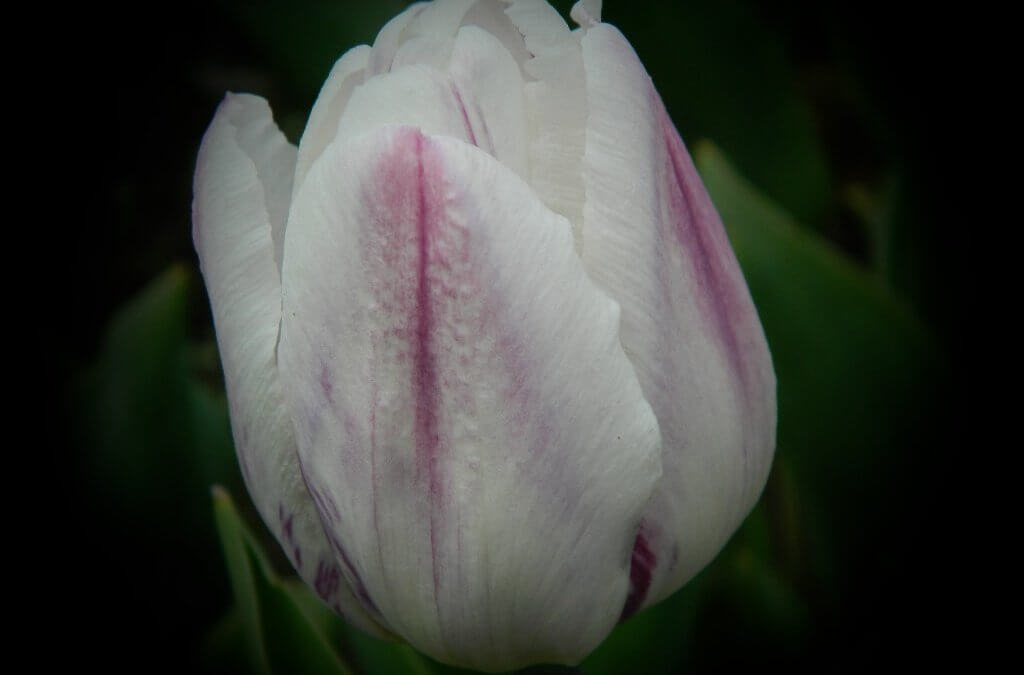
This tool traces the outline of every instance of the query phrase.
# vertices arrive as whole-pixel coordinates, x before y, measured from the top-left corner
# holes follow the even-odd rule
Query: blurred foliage
[[[623,3],[605,0],[604,16],[629,38],[649,70],[718,205],[760,313],[773,354],[779,383],[778,451],[763,499],[717,560],[676,595],[622,624],[577,670],[590,674],[629,672],[722,672],[750,666],[843,671],[873,666],[885,647],[912,642],[906,626],[919,625],[937,635],[956,598],[944,586],[943,552],[932,552],[950,519],[944,503],[955,425],[948,400],[957,295],[935,224],[940,214],[922,102],[912,97],[925,80],[915,61],[894,60],[892,47],[908,26],[891,13],[876,24],[879,7],[699,0],[682,3]],[[283,128],[294,140],[333,60],[349,46],[369,41],[404,2],[220,1],[175,5],[156,27],[136,7],[119,16],[117,25],[137,25],[89,51],[88,72],[105,74],[81,94],[110,103],[95,113],[117,143],[98,134],[95,171],[103,186],[84,202],[100,223],[74,236],[90,273],[80,275],[79,301],[69,308],[72,346],[56,357],[67,369],[78,531],[69,545],[90,552],[83,564],[87,608],[118,601],[125,610],[82,638],[83,649],[112,671],[424,673],[456,672],[399,645],[368,637],[337,619],[293,576],[250,505],[235,461],[212,328],[189,237],[191,174],[199,139],[224,90],[249,91],[268,97]],[[214,513],[210,515],[209,490],[216,483]],[[554,3],[567,16],[571,1]]]
[[[214,633],[216,642],[211,647],[214,654],[224,659],[224,663],[213,662],[213,670],[222,672],[247,663],[253,672],[268,675],[272,673],[322,673],[326,675],[345,675],[349,672],[329,640],[329,633],[323,629],[323,612],[330,612],[326,607],[314,608],[295,599],[296,586],[284,584],[272,569],[271,564],[237,512],[227,492],[219,486],[213,489],[214,511],[221,542],[232,584],[237,610],[225,619],[226,627]],[[231,646],[243,646],[246,658],[232,659]],[[242,635],[233,634],[233,627]]]

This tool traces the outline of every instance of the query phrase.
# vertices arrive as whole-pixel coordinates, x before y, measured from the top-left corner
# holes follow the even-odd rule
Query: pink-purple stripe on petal
[[[415,404],[416,449],[419,462],[426,465],[429,477],[429,488],[431,503],[430,542],[432,558],[435,597],[439,586],[438,520],[440,516],[439,501],[442,491],[438,461],[441,446],[438,428],[438,410],[440,403],[436,363],[433,347],[433,317],[429,274],[431,231],[437,227],[437,206],[428,196],[423,147],[425,138],[416,132],[413,136],[417,166],[416,190],[417,200],[416,229],[418,241],[418,270],[415,306],[416,328],[412,373]],[[459,96],[459,103],[465,118],[465,109]],[[430,177],[436,180],[440,176],[435,173]]]
[[[669,187],[668,196],[675,233],[682,248],[690,252],[689,258],[695,277],[701,309],[712,326],[726,358],[746,393],[750,379],[738,332],[746,325],[748,318],[743,289],[738,287],[736,276],[732,271],[737,265],[722,224],[708,196],[685,147],[660,98],[652,89],[652,93],[668,155],[669,169],[674,181]]]
[[[460,111],[469,141],[474,145],[479,147],[463,98],[459,89],[455,83],[451,83],[451,90]]]
[[[645,600],[650,587],[657,558],[649,544],[646,525],[642,524],[634,543],[630,564],[630,588],[620,616],[620,622],[627,619],[638,611]]]
[[[442,403],[442,383],[439,378],[437,358],[435,303],[454,292],[447,281],[453,252],[451,237],[457,226],[446,221],[444,202],[445,181],[441,158],[430,142],[419,130],[410,127],[397,130],[392,145],[381,159],[375,179],[368,187],[367,202],[379,205],[376,227],[370,238],[378,248],[377,257],[385,267],[382,281],[374,288],[378,303],[389,315],[405,317],[405,322],[390,332],[374,336],[375,348],[387,354],[388,344],[401,343],[408,362],[411,381],[416,478],[425,489],[429,519],[427,535],[431,552],[434,592],[439,593],[445,555],[442,548],[447,493],[442,461],[448,452],[440,427],[440,410]],[[376,448],[371,448],[372,466],[376,467]]]

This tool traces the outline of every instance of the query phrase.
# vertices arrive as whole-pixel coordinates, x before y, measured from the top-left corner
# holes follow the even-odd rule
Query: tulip
[[[202,141],[195,178],[194,239],[212,306],[239,462],[252,499],[299,575],[344,619],[372,634],[400,637],[441,662],[492,671],[545,662],[577,664],[623,619],[669,595],[710,562],[752,507],[764,486],[775,448],[775,378],[762,328],[724,229],[682,142],[640,60],[618,29],[600,22],[600,2],[585,0],[572,9],[575,31],[541,1],[440,0],[411,6],[384,26],[373,45],[347,51],[330,71],[296,149],[276,127],[267,103],[256,96],[227,94]]]

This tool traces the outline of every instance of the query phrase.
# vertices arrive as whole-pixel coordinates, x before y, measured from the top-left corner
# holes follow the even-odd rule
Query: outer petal
[[[645,394],[658,416],[664,444],[664,473],[637,540],[633,570],[634,589],[624,614],[669,595],[710,561],[746,515],[762,491],[771,464],[775,440],[775,377],[762,328],[722,224],[645,70],[627,41],[615,28],[601,23],[588,29],[582,42],[587,78],[587,146],[584,158],[586,190],[583,227],[583,261],[593,280],[623,306],[621,338],[624,347],[636,369]]]
[[[577,662],[597,644],[616,622],[627,592],[630,553],[642,512],[660,472],[658,426],[618,340],[618,307],[592,285],[573,250],[568,223],[544,207],[520,178],[485,153],[467,144],[407,127],[390,127],[333,146],[311,172],[292,210],[283,274],[284,316],[279,354],[283,381],[293,408],[300,457],[340,560],[390,626],[418,648],[443,661],[494,671],[542,661]]]
[[[262,516],[303,578],[316,588],[322,598],[357,625],[377,634],[381,632],[362,610],[345,584],[339,584],[337,567],[312,502],[299,471],[294,438],[277,373],[275,349],[280,321],[280,281],[271,231],[282,226],[288,204],[296,153],[274,124],[266,101],[255,96],[229,94],[218,110],[201,144],[194,183],[193,235],[210,298],[224,372],[236,448],[246,484]]]

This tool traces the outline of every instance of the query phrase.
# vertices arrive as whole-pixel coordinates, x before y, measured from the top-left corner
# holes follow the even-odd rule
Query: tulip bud
[[[495,672],[541,662],[578,663],[624,618],[672,593],[710,561],[753,506],[766,480],[775,445],[775,379],[763,331],[721,222],[650,79],[625,37],[600,20],[600,1],[577,2],[572,31],[552,8],[537,0],[441,0],[412,6],[384,26],[373,45],[352,48],[332,68],[296,149],[279,132],[264,99],[228,94],[202,141],[195,178],[194,237],[213,311],[239,460],[249,493],[300,576],[339,614],[369,633],[398,635],[439,661]]]

